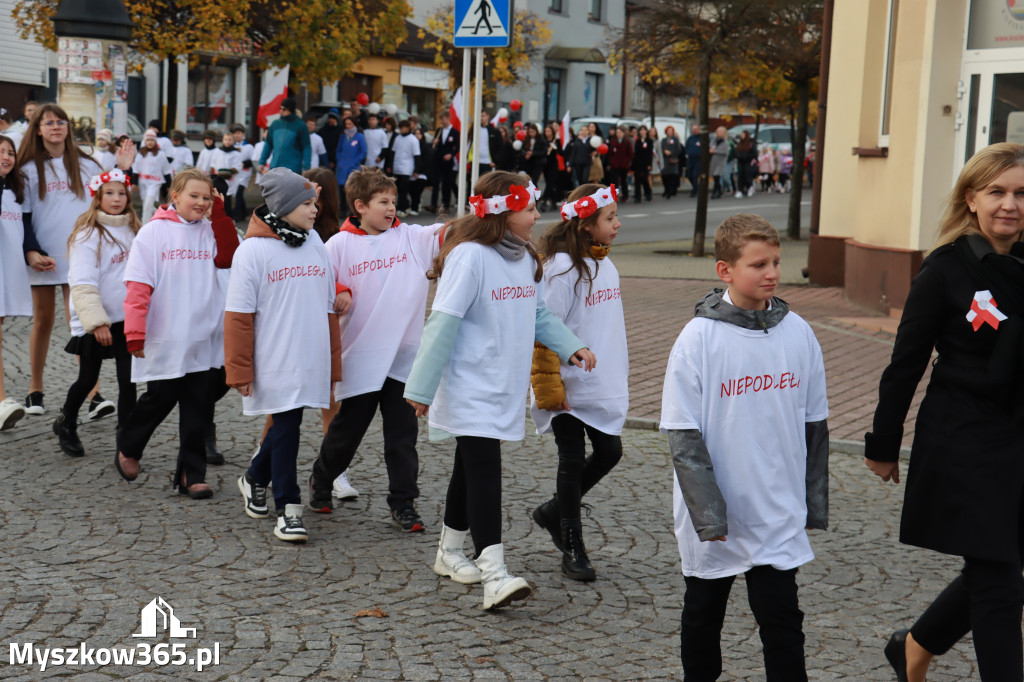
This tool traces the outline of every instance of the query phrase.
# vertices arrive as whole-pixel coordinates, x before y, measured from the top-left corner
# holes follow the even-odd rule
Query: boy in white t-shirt
[[[262,186],[266,204],[255,209],[242,244],[238,247],[232,267],[225,309],[225,354],[226,382],[242,394],[244,415],[272,414],[273,422],[246,472],[238,480],[246,514],[256,519],[269,517],[265,490],[272,482],[277,518],[274,536],[288,542],[306,542],[307,534],[302,522],[301,490],[297,482],[296,465],[303,408],[329,407],[331,382],[341,379],[340,333],[333,309],[335,287],[326,251],[313,226],[317,211],[317,188],[308,180],[283,167],[266,172]]]
[[[346,376],[335,388],[335,398],[340,401],[339,411],[330,423],[310,478],[310,508],[324,514],[333,510],[332,481],[348,467],[379,406],[384,426],[384,456],[389,478],[388,502],[394,523],[404,532],[420,532],[426,529],[412,502],[419,496],[418,484],[417,421],[414,409],[404,400],[405,384],[422,337],[428,284],[426,273],[438,251],[440,225],[421,226],[395,222],[395,182],[380,169],[365,167],[349,175],[344,192],[353,216],[347,219],[339,232],[328,240],[327,249],[340,292],[335,307],[341,315],[342,350]]]
[[[740,213],[725,220],[715,234],[716,273],[729,289],[714,289],[697,305],[694,318],[685,326],[672,349],[664,384],[661,429],[668,433],[675,475],[674,498],[675,528],[686,586],[682,616],[681,657],[685,679],[716,680],[722,671],[721,631],[731,585],[738,574],[745,574],[750,605],[760,630],[768,682],[806,680],[802,615],[797,603],[796,568],[814,558],[805,529],[827,529],[828,514],[828,411],[821,349],[810,327],[774,294],[779,281],[779,236],[763,217]]]

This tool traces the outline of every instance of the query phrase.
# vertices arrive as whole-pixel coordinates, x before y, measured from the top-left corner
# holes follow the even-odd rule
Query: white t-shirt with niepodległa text
[[[539,306],[538,285],[533,279],[536,263],[528,254],[518,260],[505,260],[494,247],[470,242],[458,245],[447,255],[432,306],[433,310],[461,318],[455,342],[428,414],[430,426],[452,434],[521,441],[525,435],[524,406],[528,390],[537,312]]]
[[[29,271],[24,260],[23,243],[24,233],[22,205],[16,201],[16,197],[12,189],[6,188],[0,192],[0,318],[8,316],[33,316],[31,288],[29,282]]]
[[[588,425],[606,434],[621,435],[629,404],[628,378],[629,366],[625,326],[618,271],[608,257],[597,262],[590,258],[584,259],[591,272],[597,273],[592,282],[581,281],[569,254],[558,253],[544,264],[543,306],[563,322],[601,360],[592,372],[587,372],[573,365],[562,364],[561,375],[571,415]],[[563,411],[540,410],[533,399],[531,413],[539,434],[550,431],[551,420]]]
[[[222,367],[224,363],[223,334],[223,293],[214,261],[217,251],[211,222],[204,220],[187,223],[164,218],[151,221],[142,227],[133,242],[125,273],[125,281],[136,281],[153,287],[146,323],[145,358],[132,357],[132,382],[137,382],[178,378],[190,373]]]
[[[79,172],[83,188],[81,197],[76,196],[71,188],[63,157],[49,159],[43,163],[44,179],[40,180],[33,160],[21,166],[25,179],[22,209],[27,213],[32,213],[32,226],[41,247],[56,263],[55,270],[39,272],[29,269],[28,276],[31,285],[67,284],[68,267],[67,248],[68,240],[78,217],[88,209],[91,203],[91,197],[88,190],[88,183],[92,176],[101,172],[99,165],[90,157],[80,156],[79,161]],[[39,198],[38,189],[41,181],[46,189],[43,199]]]
[[[324,245],[315,231],[310,231],[302,245],[293,248],[277,238],[253,237],[244,240],[234,255],[225,308],[229,312],[254,313],[254,346],[253,357],[254,377],[251,394],[242,398],[244,415],[274,414],[302,407],[325,408],[330,406],[331,368],[330,323],[328,313],[333,312],[334,294],[333,274]]]
[[[347,314],[339,316],[342,337],[343,379],[334,387],[337,400],[382,390],[385,379],[390,378],[404,383],[407,379],[418,349],[424,326],[424,315],[429,284],[426,273],[438,251],[440,225],[422,226],[402,223],[377,235],[361,235],[346,231],[338,232],[327,241],[327,249],[337,282],[351,289],[352,302]]]
[[[814,559],[806,531],[806,423],[824,420],[828,415],[824,367],[820,347],[809,325],[791,311],[776,326],[763,330],[746,329],[725,321],[696,317],[683,328],[672,349],[664,382],[661,430],[699,430],[710,454],[716,481],[726,503],[728,533],[726,541],[699,541],[677,480],[674,484],[675,529],[684,575],[710,579],[736,575],[763,564],[787,571]]]
[[[97,228],[79,232],[69,251],[70,261],[68,283],[72,287],[78,285],[91,285],[97,288],[105,312],[111,324],[123,321],[126,290],[124,275],[135,234],[128,225],[103,225],[109,237],[103,237]],[[72,297],[69,301],[70,324],[72,336],[83,336],[86,332],[81,323]]]

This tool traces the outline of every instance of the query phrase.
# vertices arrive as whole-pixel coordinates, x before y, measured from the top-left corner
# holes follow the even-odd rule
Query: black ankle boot
[[[542,528],[548,531],[556,548],[564,553],[565,549],[562,540],[559,512],[556,495],[548,501],[537,507],[532,513],[532,517],[537,524]]]
[[[220,465],[224,464],[224,455],[217,450],[216,441],[216,425],[212,424],[207,427],[205,439],[206,460],[208,465]]]
[[[58,439],[61,450],[67,455],[73,457],[82,457],[85,453],[83,445],[77,434],[77,422],[66,418],[62,407],[60,412],[53,424],[53,430]]]
[[[562,541],[564,545],[562,567],[563,573],[569,578],[580,581],[593,581],[596,577],[596,573],[590,562],[583,542],[581,522],[578,517],[577,519],[561,519],[561,526]]]

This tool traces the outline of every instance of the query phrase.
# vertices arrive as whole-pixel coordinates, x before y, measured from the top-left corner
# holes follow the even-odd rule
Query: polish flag
[[[559,138],[562,149],[565,149],[571,140],[569,131],[570,127],[570,112],[567,110],[562,120],[559,130]]]
[[[287,97],[289,66],[286,65],[283,69],[277,70],[269,69],[263,72],[262,77],[261,95],[256,121],[259,128],[264,129],[280,116],[280,104]]]
[[[462,108],[462,88],[460,87],[456,92],[449,111],[451,122],[455,130],[461,131],[461,122],[460,115]]]

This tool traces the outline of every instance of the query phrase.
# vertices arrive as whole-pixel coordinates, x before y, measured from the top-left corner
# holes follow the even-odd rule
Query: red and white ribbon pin
[[[993,328],[997,330],[1000,322],[1007,319],[1007,316],[997,309],[997,305],[989,290],[983,290],[975,293],[970,309],[966,315],[966,319],[972,324],[974,331],[978,331],[983,324],[987,323]]]

